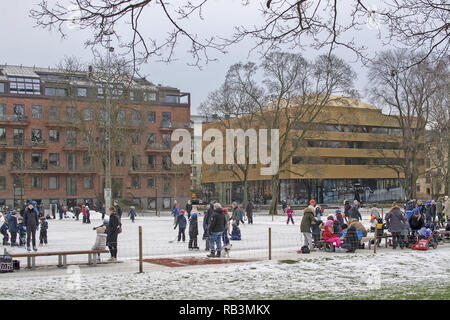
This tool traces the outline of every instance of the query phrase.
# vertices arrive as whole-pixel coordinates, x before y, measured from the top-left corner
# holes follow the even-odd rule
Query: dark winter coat
[[[17,225],[18,223],[17,218],[10,212],[7,217],[9,229],[11,233],[17,233],[18,231]]]
[[[7,235],[8,230],[8,226],[5,222],[0,228],[0,233],[3,235]]]
[[[362,220],[362,217],[359,211],[357,206],[352,206],[349,210],[347,216],[348,219],[354,218],[352,219]]]
[[[360,241],[358,240],[358,236],[356,230],[357,229],[353,226],[350,226],[347,230],[347,232],[343,242],[346,244],[350,244],[350,248],[349,251],[354,251],[358,248]]]
[[[253,213],[253,209],[254,207],[252,203],[250,202],[249,202],[246,207],[246,212],[248,217],[249,216],[251,217]]]
[[[174,228],[175,230],[178,225],[180,229],[185,229],[187,225],[187,221],[186,217],[182,214],[180,214],[177,219],[177,220]]]
[[[22,237],[26,235],[26,229],[23,223],[24,222],[20,223],[17,226],[18,231],[19,235],[20,236]]]
[[[130,209],[128,216],[132,218],[134,218],[136,215],[136,213],[134,209]]]
[[[25,213],[24,211],[23,221],[24,225],[28,228],[35,229],[39,224],[39,218],[34,208],[32,209],[26,208]]]
[[[189,215],[192,210],[192,204],[186,204],[186,211]]]
[[[391,233],[394,232],[401,232],[405,230],[406,228],[406,219],[405,217],[398,206],[395,206],[387,213],[385,218],[388,229]]]
[[[46,234],[48,229],[48,222],[45,220],[41,220],[40,227],[40,234]]]
[[[191,217],[189,221],[189,237],[192,238],[199,236],[198,235],[198,220],[195,216],[195,218]]]
[[[213,209],[213,205],[211,203],[210,207],[207,212],[206,211],[204,216],[203,223],[203,227],[204,233],[202,239],[205,240],[207,239],[209,234],[208,229],[212,215],[214,211]]]
[[[240,219],[240,211],[238,207],[234,207],[236,208],[233,208],[231,219],[232,220],[235,222],[236,222],[240,221],[241,217]]]
[[[351,206],[348,201],[346,201],[344,207],[344,216],[346,216],[347,217],[349,212],[351,208]]]
[[[216,232],[222,232],[225,230],[226,226],[227,223],[226,218],[221,208],[217,208],[214,212],[211,217],[211,220],[208,229],[210,234]]]
[[[414,214],[411,215],[409,221],[410,228],[413,230],[418,230],[422,228],[425,224],[424,219],[422,214],[419,219],[419,214],[414,213]]]
[[[304,233],[311,233],[311,225],[316,221],[313,210],[310,208],[308,207],[304,209],[304,214],[301,223],[300,227],[300,231]]]
[[[117,244],[118,232],[118,228],[119,228],[121,224],[119,219],[116,214],[111,214],[109,220],[109,221],[106,232],[107,233],[107,237],[106,241],[107,245],[112,244]]]
[[[116,210],[116,215],[117,215],[120,220],[122,216],[122,208],[118,205],[115,206]]]

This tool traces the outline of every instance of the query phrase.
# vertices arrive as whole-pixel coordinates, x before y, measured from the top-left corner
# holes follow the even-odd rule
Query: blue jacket
[[[0,228],[1,235],[2,234],[4,235],[7,234],[8,229],[8,225],[4,223]]]
[[[186,228],[187,224],[187,221],[185,216],[183,215],[178,215],[177,221],[174,228],[175,230],[178,225],[180,229],[182,229]]]
[[[133,217],[137,216],[136,215],[135,211],[133,210],[135,209],[130,209],[130,211],[128,215],[128,216]]]
[[[7,214],[8,226],[11,233],[14,233],[18,232],[17,223],[18,225],[17,219],[14,215],[13,216],[11,212]]]

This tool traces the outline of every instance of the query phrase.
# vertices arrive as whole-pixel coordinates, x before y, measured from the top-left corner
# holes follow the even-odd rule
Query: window
[[[117,120],[118,124],[122,125],[125,124],[126,120],[126,114],[125,110],[119,110],[117,116]]]
[[[155,168],[156,166],[156,156],[154,155],[147,155],[147,167],[150,168]]]
[[[0,93],[5,93],[5,83],[0,83]]]
[[[60,164],[60,157],[59,153],[50,153],[49,156],[49,165],[52,166],[58,167]]]
[[[431,182],[431,175],[427,173],[426,176],[426,181],[424,181],[428,184],[432,183]]]
[[[148,102],[155,101],[156,101],[156,92],[143,92],[143,97],[144,101]]]
[[[87,97],[87,88],[77,88],[77,96],[82,97]]]
[[[148,198],[147,201],[147,209],[156,209],[156,198]]]
[[[156,144],[156,135],[153,133],[149,133],[147,137],[147,145],[152,145]]]
[[[67,96],[67,89],[63,88],[46,87],[45,90],[45,95],[48,96]]]
[[[170,209],[171,207],[171,198],[166,198],[168,197],[164,198],[163,199],[163,209]]]
[[[170,170],[171,168],[171,157],[169,156],[163,156],[163,160],[162,162],[164,171],[165,170]]]
[[[170,149],[171,139],[171,135],[169,134],[162,134],[162,143],[165,149]]]
[[[164,177],[163,180],[163,189],[162,187],[163,191],[161,192],[166,193],[170,193],[171,189],[171,181],[170,177]]]
[[[42,117],[42,106],[38,105],[33,105],[32,108],[32,118],[37,119],[41,119]]]
[[[171,123],[171,113],[169,112],[162,112],[162,127],[165,128],[170,128],[172,126]]]
[[[6,118],[6,104],[0,104],[0,119],[2,119]]]
[[[13,135],[14,145],[23,145],[24,143],[24,129],[19,128],[15,128],[14,130],[13,128]]]
[[[59,108],[55,106],[50,106],[49,109],[49,120],[59,120],[60,118]]]
[[[0,165],[5,165],[6,163],[6,152],[0,152]]]
[[[164,102],[165,101],[167,103],[179,103],[179,97],[176,95],[167,95],[166,94]]]
[[[74,153],[67,153],[66,156],[66,161],[67,169],[70,170],[76,170],[76,154]]]
[[[132,170],[138,170],[140,169],[141,161],[141,156],[139,155],[133,155],[132,158]]]
[[[130,96],[130,100],[133,101],[135,100],[134,93],[133,91],[130,91],[129,96]]]
[[[156,121],[156,112],[152,111],[148,111],[147,114],[147,121],[150,123],[155,123]]]
[[[42,137],[42,133],[41,129],[32,129],[31,132],[31,141],[34,143],[39,143],[43,141]]]
[[[18,169],[23,169],[24,167],[24,153],[22,152],[14,152],[13,155],[13,168]]]
[[[85,166],[86,167],[91,165],[91,158],[88,153],[83,153],[83,166]]]
[[[416,192],[420,192],[420,184],[417,184],[416,187]]]
[[[147,188],[155,188],[155,178],[153,177],[147,177]]]
[[[41,94],[40,89],[40,79],[38,78],[27,78],[9,77],[10,84],[10,93],[15,94],[39,95]]]
[[[0,143],[5,144],[6,144],[6,129],[4,128],[0,128]]]
[[[123,153],[116,153],[116,166],[120,167],[124,167],[126,162],[125,154]]]
[[[49,129],[49,141],[52,143],[58,143],[59,141],[59,131],[56,129]]]
[[[132,124],[132,125],[137,126],[139,126],[141,123],[141,112],[136,110],[132,110],[131,116]]]
[[[6,177],[4,176],[0,176],[0,190],[5,190],[6,188]]]
[[[74,107],[67,107],[66,110],[66,120],[71,121],[75,121],[76,119],[76,108]]]
[[[42,164],[42,153],[31,153],[31,164],[33,168],[41,168]]]
[[[104,108],[100,108],[99,111],[99,116],[100,124],[107,124],[109,121],[109,115],[106,109]]]
[[[140,132],[136,131],[131,134],[131,140],[132,144],[140,144],[141,142],[141,137]]]
[[[88,121],[93,119],[93,109],[91,108],[86,108],[84,109],[83,110],[83,120]]]
[[[59,189],[59,177],[57,176],[50,176],[48,182],[48,189],[51,190],[55,190]]]
[[[42,187],[42,177],[40,176],[33,176],[32,175],[31,180],[32,189],[41,189]]]
[[[17,121],[22,121],[25,117],[24,105],[20,104],[14,104],[14,120]]]
[[[77,145],[77,134],[75,130],[67,130],[66,135],[66,145],[69,146],[73,146],[73,147]]]
[[[86,189],[93,189],[93,180],[92,176],[86,176],[84,177],[83,178],[83,188]]]
[[[141,183],[140,176],[132,176],[131,179],[131,187],[134,189],[140,189],[141,187]]]
[[[66,191],[67,195],[76,195],[77,191],[76,180],[76,176],[67,176],[66,179]]]

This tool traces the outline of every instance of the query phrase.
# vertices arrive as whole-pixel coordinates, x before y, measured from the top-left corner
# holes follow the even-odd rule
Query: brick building
[[[182,92],[178,89],[154,84],[144,79],[132,78],[128,85],[121,86],[119,90],[111,90],[109,110],[116,110],[116,122],[107,120],[112,116],[104,115],[106,92],[105,88],[93,79],[93,70],[68,75],[64,70],[44,68],[0,65],[0,205],[17,206],[25,199],[33,199],[48,206],[51,201],[70,206],[86,200],[96,206],[103,196],[104,177],[105,131],[109,123],[118,138],[121,131],[121,143],[114,147],[111,157],[112,198],[127,199],[144,209],[171,208],[174,198],[184,203],[190,196],[190,167],[174,166],[170,160],[171,147],[170,134],[175,128],[188,128],[190,124],[190,94]]]

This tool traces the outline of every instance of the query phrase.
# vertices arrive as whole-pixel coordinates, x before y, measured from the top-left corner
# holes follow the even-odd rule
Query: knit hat
[[[327,220],[326,224],[324,224],[328,227],[333,225],[333,221],[331,220]]]
[[[228,209],[227,208],[223,208],[223,213],[228,213]]]
[[[315,205],[316,203],[316,202],[313,198],[312,201],[311,199],[309,203],[312,205]]]
[[[181,216],[182,215],[186,212],[182,209],[180,211]]]

